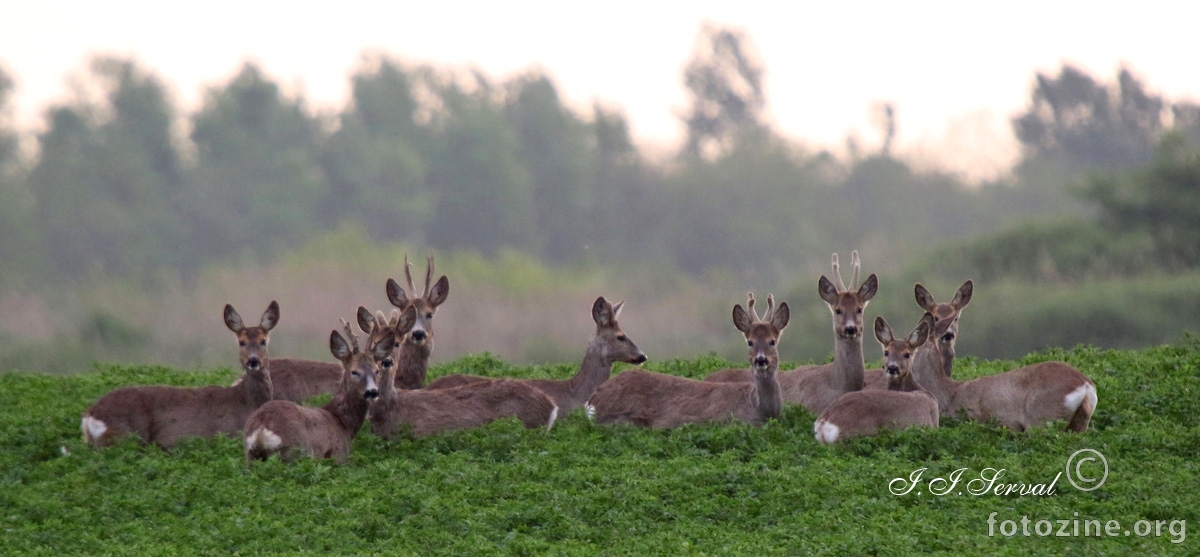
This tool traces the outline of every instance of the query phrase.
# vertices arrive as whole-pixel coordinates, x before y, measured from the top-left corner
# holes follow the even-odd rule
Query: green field
[[[703,425],[664,432],[591,425],[580,411],[560,420],[552,432],[524,429],[513,419],[478,430],[389,443],[365,433],[358,437],[348,466],[306,459],[290,467],[275,460],[245,469],[238,439],[196,440],[168,453],[130,443],[97,452],[81,444],[79,416],[92,401],[116,386],[147,383],[190,385],[224,383],[235,377],[231,369],[187,371],[159,367],[99,366],[92,373],[70,376],[11,373],[0,376],[0,549],[4,554],[244,554],[274,552],[509,554],[832,554],[841,555],[966,554],[1146,555],[1200,553],[1200,491],[1197,487],[1200,410],[1200,341],[1187,335],[1175,345],[1139,350],[1106,351],[1091,348],[1035,353],[1018,362],[963,359],[954,372],[961,379],[1047,359],[1066,359],[1096,381],[1100,402],[1089,432],[1079,436],[1044,427],[1021,435],[990,425],[947,421],[940,430],[908,430],[825,448],[812,439],[812,415],[794,406],[764,427]],[[1000,482],[1046,483],[1063,471],[1070,454],[1087,447],[1106,456],[1110,472],[1102,488],[1081,492],[1061,477],[1052,496],[970,495],[965,484],[990,468],[1006,470]],[[472,356],[434,367],[430,377],[456,372],[563,377],[573,373],[576,364],[517,368],[488,356]],[[925,481],[906,495],[892,495],[888,484],[920,468],[926,481],[966,467],[961,484],[948,495],[931,495]],[[695,377],[727,364],[716,357],[648,363],[652,369]],[[1079,520],[1080,537],[1036,536],[1038,520]],[[1086,520],[1120,521],[1116,537],[1082,537]],[[1031,536],[1002,536],[1002,521],[1025,517]],[[878,347],[869,346],[869,366],[878,365]],[[1138,536],[1139,519],[1151,526],[1149,536]],[[993,536],[986,519],[996,512]]]

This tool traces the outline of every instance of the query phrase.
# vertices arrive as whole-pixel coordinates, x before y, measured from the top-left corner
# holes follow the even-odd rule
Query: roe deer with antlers
[[[516,417],[528,428],[543,427],[549,430],[556,420],[559,409],[548,395],[526,383],[510,380],[481,381],[444,389],[400,390],[390,376],[394,367],[385,362],[380,377],[380,394],[369,410],[368,417],[373,432],[384,438],[392,438],[406,431],[418,438],[441,432],[479,427],[501,418]],[[377,314],[371,324],[369,310],[359,307],[359,324],[373,339],[390,326],[381,313]],[[414,308],[410,306],[406,313],[412,312]]]
[[[760,318],[755,311],[753,294],[748,294],[748,312],[739,304],[733,308],[733,320],[737,329],[743,333],[749,346],[750,368],[754,378],[753,382],[708,382],[640,370],[627,370],[600,386],[588,402],[588,415],[600,424],[628,424],[659,429],[675,428],[685,424],[711,421],[720,422],[735,420],[757,424],[780,415],[782,404],[777,376],[778,360],[777,342],[790,317],[790,310],[785,302],[775,309],[773,296],[769,295],[766,314]]]
[[[833,361],[827,365],[803,366],[796,369],[779,373],[779,382],[784,402],[801,405],[814,414],[819,414],[843,394],[862,389],[864,370],[862,346],[863,326],[863,311],[878,289],[877,275],[872,274],[855,290],[850,290],[842,281],[837,253],[831,257],[833,274],[838,281],[838,287],[822,274],[818,283],[818,292],[831,311],[835,336],[835,351]],[[745,370],[723,370],[706,377],[704,381],[749,381],[749,373]],[[858,282],[861,264],[856,250],[850,255],[853,271],[851,287]]]
[[[551,396],[561,412],[565,414],[584,405],[598,386],[610,378],[613,365],[617,362],[636,364],[644,363],[647,357],[621,329],[617,320],[623,306],[623,302],[612,305],[603,297],[597,297],[592,308],[592,316],[597,328],[588,345],[580,369],[572,378],[564,380],[536,379],[520,379]],[[493,379],[475,376],[456,374],[440,378],[429,384],[431,389],[452,387]]]
[[[882,344],[888,389],[850,392],[842,396],[824,411],[814,423],[814,431],[817,440],[823,443],[831,443],[854,437],[875,435],[881,429],[900,429],[912,426],[939,427],[939,409],[936,399],[916,383],[912,376],[912,365],[919,350],[934,349],[926,342],[933,327],[933,317],[928,312],[906,338],[896,339],[883,317],[877,317],[874,326],[876,339]]]
[[[402,311],[409,307],[414,307],[416,314],[416,320],[410,332],[402,337],[402,341],[399,345],[394,378],[397,388],[409,390],[424,388],[430,357],[434,348],[433,319],[439,306],[447,299],[449,288],[449,281],[445,275],[431,284],[434,273],[434,260],[432,255],[427,258],[427,270],[424,289],[421,296],[417,297],[410,269],[411,265],[406,254],[404,262],[405,277],[410,295],[392,278],[387,279],[386,290],[389,301]]]
[[[379,363],[391,357],[396,337],[392,329],[385,331],[378,341],[362,350],[349,324],[343,321],[344,337],[335,329],[330,336],[331,354],[341,362],[343,373],[338,390],[328,404],[319,408],[305,407],[290,401],[275,400],[263,405],[245,421],[244,455],[248,466],[255,459],[266,461],[273,454],[279,454],[282,460],[289,462],[300,456],[320,458],[332,458],[339,464],[344,464],[349,456],[351,443],[364,422],[370,403],[380,392],[377,374]],[[408,310],[400,319],[400,328],[412,326],[414,311]]]
[[[947,377],[951,376],[955,354],[955,345],[959,329],[959,322],[962,310],[970,302],[973,291],[973,280],[967,280],[960,286],[950,303],[937,303],[929,290],[919,283],[915,284],[914,291],[917,304],[933,318],[934,327],[940,331],[936,334],[931,334],[926,342],[929,346],[919,351],[913,364],[913,369],[923,368],[927,366],[938,366]],[[864,390],[887,389],[889,384],[889,377],[880,370],[867,370],[864,379]]]
[[[119,388],[103,396],[84,413],[81,424],[84,441],[96,447],[111,445],[116,438],[131,434],[137,434],[142,441],[169,449],[188,437],[211,437],[221,434],[234,434],[241,431],[247,417],[271,398],[272,387],[267,352],[269,333],[279,321],[278,302],[272,301],[262,316],[258,326],[246,327],[237,311],[230,305],[224,307],[224,322],[237,337],[239,345],[239,356],[243,372],[242,380],[235,386],[211,386],[195,388],[164,386],[144,386]]]
[[[1068,420],[1067,431],[1085,432],[1098,402],[1095,384],[1076,368],[1062,361],[1043,362],[996,374],[963,382],[954,380],[943,373],[942,350],[930,351],[939,360],[930,365],[913,368],[913,375],[916,381],[937,399],[942,416],[956,417],[964,413],[968,419],[975,421],[994,421],[1019,432],[1054,420]],[[950,323],[938,322],[937,334],[944,334]]]

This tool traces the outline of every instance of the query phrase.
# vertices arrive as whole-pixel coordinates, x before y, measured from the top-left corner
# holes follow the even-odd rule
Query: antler
[[[834,277],[837,281],[837,288],[839,292],[846,291],[846,286],[840,273],[839,259],[836,252],[832,254],[832,268]]]
[[[773,318],[773,314],[775,310],[773,295],[769,293],[767,300],[767,309],[763,316],[762,321],[769,321]]]
[[[408,258],[407,254],[405,254],[404,259],[404,266],[406,281],[408,285],[408,291],[411,293],[415,293],[415,286],[411,274],[411,264]]]
[[[754,297],[752,292],[748,292],[747,295],[748,300],[747,303],[747,308],[751,318],[751,322],[759,322],[760,320],[758,315],[755,309],[755,305],[756,301]]]
[[[342,325],[348,341],[349,342],[354,353],[360,353],[361,351],[359,346],[358,339],[351,326],[345,319],[339,318]]]
[[[428,255],[427,258],[427,270],[424,290],[422,296],[424,298],[429,298],[434,272],[434,259],[432,255]]]
[[[860,270],[861,264],[857,250],[852,251],[851,260],[853,271],[852,281],[850,285],[851,288],[856,288],[859,284]]]

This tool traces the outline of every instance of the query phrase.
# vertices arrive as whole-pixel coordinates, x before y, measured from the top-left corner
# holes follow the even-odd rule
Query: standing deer
[[[779,372],[779,382],[783,400],[788,403],[801,405],[814,414],[819,414],[843,394],[862,389],[865,369],[862,348],[863,324],[863,311],[878,289],[877,275],[872,274],[855,290],[850,290],[842,281],[837,253],[832,256],[833,275],[839,280],[836,287],[823,274],[819,279],[818,292],[831,311],[835,338],[835,353],[832,363],[815,366],[802,366],[794,370]],[[723,370],[708,376],[704,381],[727,382],[731,381],[742,382],[750,380],[747,370]],[[857,251],[853,251],[851,257],[853,275],[851,286],[858,282],[861,266]]]
[[[891,428],[900,429],[911,426],[939,427],[939,408],[935,398],[914,381],[911,368],[918,352],[936,348],[926,342],[932,331],[933,319],[927,312],[916,328],[906,338],[896,339],[883,317],[877,317],[874,326],[876,339],[882,344],[888,386],[887,390],[856,391],[845,394],[825,410],[814,423],[814,432],[818,441],[828,443],[859,436],[872,436],[882,429]]]
[[[953,380],[943,372],[943,355],[941,350],[932,351],[938,360],[931,365],[913,367],[913,378],[937,399],[942,416],[956,417],[964,412],[968,419],[975,421],[995,421],[1018,432],[1054,420],[1068,420],[1068,431],[1085,432],[1098,402],[1095,384],[1077,369],[1064,362],[1056,361],[1038,363],[994,375],[986,376],[963,382]],[[944,334],[950,325],[943,320],[936,327],[936,334]]]
[[[938,365],[947,377],[951,376],[955,354],[955,345],[959,328],[959,320],[962,310],[971,300],[973,289],[973,280],[967,280],[960,286],[951,302],[938,304],[930,293],[921,283],[916,283],[914,291],[917,304],[931,316],[934,322],[934,327],[940,331],[936,334],[931,334],[927,341],[928,347],[919,351],[913,364],[914,369]],[[888,388],[888,377],[880,370],[868,370],[864,377],[864,390]]]
[[[634,369],[623,372],[599,387],[588,402],[588,415],[600,424],[630,424],[658,429],[674,428],[689,423],[739,421],[758,424],[780,416],[782,402],[777,375],[778,361],[777,340],[791,317],[786,302],[775,308],[773,296],[769,295],[766,314],[760,318],[754,308],[753,293],[747,295],[749,313],[738,304],[733,308],[733,320],[736,328],[743,333],[749,346],[750,368],[754,378],[753,382],[708,382]]]
[[[401,389],[420,389],[424,387],[430,357],[434,348],[434,334],[432,321],[438,308],[448,298],[449,282],[447,277],[443,275],[437,282],[431,285],[432,278],[434,274],[434,260],[432,256],[427,257],[427,270],[424,291],[420,297],[415,296],[416,292],[410,269],[411,265],[406,254],[404,263],[406,279],[411,296],[392,278],[387,279],[386,290],[389,301],[402,311],[409,307],[415,308],[416,321],[409,333],[404,335],[400,344],[395,376],[396,386]]]
[[[344,464],[349,456],[351,443],[364,422],[371,401],[379,396],[379,385],[376,375],[380,362],[390,358],[396,339],[395,331],[388,329],[379,340],[363,350],[349,325],[343,321],[344,337],[336,330],[331,332],[330,345],[331,354],[341,362],[343,373],[338,390],[328,404],[319,408],[305,407],[290,401],[276,400],[266,403],[245,421],[244,455],[248,466],[254,459],[266,460],[273,454],[279,454],[282,460],[289,462],[302,455],[319,458],[332,458],[339,464]],[[414,311],[410,309],[400,317],[400,328],[412,326]]]
[[[380,377],[380,396],[371,406],[368,415],[372,431],[381,437],[392,438],[406,431],[418,438],[441,432],[479,427],[501,418],[516,417],[528,428],[543,427],[552,428],[559,411],[553,400],[543,392],[526,383],[512,380],[478,381],[451,388],[437,389],[401,390],[391,377],[393,367],[386,359]],[[369,324],[370,312],[360,306],[359,313],[360,326],[374,339],[384,330],[392,330],[380,312]],[[411,305],[405,315],[413,313],[414,309]]]
[[[623,306],[623,302],[612,305],[603,297],[597,297],[592,308],[592,316],[597,328],[587,347],[580,370],[571,378],[564,380],[536,379],[523,379],[517,380],[533,386],[551,396],[561,412],[565,414],[584,405],[598,386],[609,380],[613,365],[617,362],[640,364],[645,362],[647,357],[620,328],[617,319]],[[431,383],[429,388],[433,389],[453,387],[492,379],[475,376],[456,374],[440,378]]]
[[[84,413],[81,424],[84,441],[96,447],[111,445],[119,437],[135,433],[143,442],[169,449],[188,437],[213,437],[219,434],[233,434],[241,431],[247,417],[271,398],[272,384],[267,353],[269,333],[279,321],[279,305],[273,300],[262,315],[259,326],[246,327],[240,316],[231,305],[225,305],[224,312],[225,325],[237,336],[243,380],[235,386],[211,386],[195,388],[164,386],[143,386],[119,388],[103,396]]]

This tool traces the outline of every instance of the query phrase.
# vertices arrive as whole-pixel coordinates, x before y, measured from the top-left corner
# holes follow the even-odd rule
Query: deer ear
[[[876,274],[872,273],[860,287],[857,292],[857,296],[864,304],[873,298],[877,292],[878,286],[878,280]]]
[[[874,323],[874,330],[876,338],[881,344],[887,345],[895,338],[890,327],[882,316],[877,316],[877,317]]]
[[[397,320],[393,328],[398,335],[402,336],[408,334],[416,323],[416,310],[415,306],[409,306],[406,310],[397,316]]]
[[[331,354],[339,361],[344,362],[348,360],[352,354],[352,352],[346,340],[336,330],[332,330],[330,338],[330,346]]]
[[[276,300],[272,300],[262,316],[260,322],[260,327],[269,332],[276,326],[279,320],[279,305]]]
[[[396,340],[396,333],[392,330],[388,330],[380,340],[374,345],[372,357],[378,362],[387,358],[392,352],[395,346]]]
[[[596,299],[593,305],[592,312],[593,319],[597,326],[604,327],[610,326],[612,322],[615,318],[612,305],[602,296]]]
[[[973,281],[969,278],[957,291],[951,303],[951,304],[956,310],[960,310],[970,303],[973,292]]]
[[[918,347],[924,345],[928,338],[933,325],[933,319],[931,313],[925,313],[915,329],[907,337],[906,342],[913,347]]]
[[[394,279],[388,278],[386,285],[386,292],[390,303],[399,308],[403,309],[409,305],[409,301],[403,288]]]
[[[375,316],[368,309],[363,306],[359,306],[356,315],[359,327],[365,333],[371,333],[375,324]]]
[[[920,283],[916,283],[914,287],[915,300],[919,307],[931,313],[937,304],[929,290]]]
[[[819,278],[818,287],[818,292],[822,300],[831,306],[836,305],[838,300],[838,290],[828,278],[823,275]]]
[[[748,334],[752,325],[750,316],[744,308],[739,304],[734,306],[732,313],[733,322],[736,328],[741,332]]]
[[[448,296],[449,290],[449,280],[444,274],[433,286],[427,299],[427,303],[431,306],[435,308],[445,302]]]
[[[771,323],[774,325],[778,332],[782,332],[789,322],[790,320],[790,310],[786,302],[782,302],[774,311],[771,317]]]
[[[231,304],[227,304],[224,309],[224,320],[226,325],[232,332],[239,333],[244,329],[244,325],[242,319]]]

